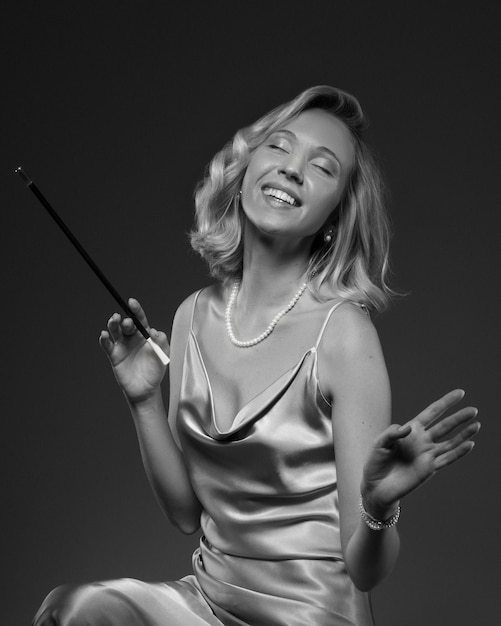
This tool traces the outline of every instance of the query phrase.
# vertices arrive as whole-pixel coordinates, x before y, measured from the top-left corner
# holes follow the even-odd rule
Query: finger
[[[463,443],[459,446],[448,452],[436,458],[434,465],[435,469],[438,470],[450,465],[466,455],[473,450],[475,443],[470,440]]]
[[[464,390],[456,389],[446,394],[441,398],[430,405],[415,418],[424,426],[429,428],[442,414],[463,399],[465,394]]]
[[[440,441],[444,437],[445,437],[451,433],[457,428],[463,424],[467,423],[477,415],[478,411],[475,407],[467,407],[431,425],[428,429],[434,442]]]
[[[401,426],[397,424],[392,424],[376,439],[375,444],[376,447],[391,449],[395,444],[398,440],[407,437],[411,433],[412,429],[409,424]]]
[[[122,332],[120,324],[121,320],[120,314],[114,313],[108,321],[107,328],[110,336],[113,342],[119,341],[122,337]]]
[[[475,422],[467,425],[458,433],[452,438],[438,444],[435,448],[435,453],[437,457],[450,452],[460,447],[465,442],[469,441],[473,436],[477,434],[480,429],[480,422]]]
[[[107,354],[109,356],[111,355],[113,348],[114,344],[113,343],[110,339],[109,334],[108,332],[103,330],[100,335],[99,338],[99,343],[102,348]]]
[[[151,328],[149,332],[151,336],[158,345],[165,351],[169,356],[170,348],[167,336],[164,332]]]
[[[143,325],[145,329],[149,331],[149,324],[146,316],[140,304],[137,300],[133,298],[129,298],[128,303],[131,312],[135,315],[139,322]]]
[[[134,322],[130,317],[126,317],[121,323],[121,325],[122,333],[126,336],[130,336],[134,334],[137,330]]]

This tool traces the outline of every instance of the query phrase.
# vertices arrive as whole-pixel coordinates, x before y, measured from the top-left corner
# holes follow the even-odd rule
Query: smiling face
[[[252,153],[242,184],[242,207],[247,218],[259,231],[270,236],[301,238],[313,237],[329,219],[342,197],[355,157],[355,149],[350,132],[344,123],[323,109],[309,109],[269,135],[265,141]]]

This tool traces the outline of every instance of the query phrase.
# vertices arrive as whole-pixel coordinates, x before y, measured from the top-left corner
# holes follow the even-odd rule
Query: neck
[[[244,241],[243,271],[239,296],[239,310],[244,311],[250,311],[256,309],[276,308],[289,299],[299,288],[305,280],[305,273],[308,265],[311,240],[302,239],[295,241],[277,238],[249,235],[247,231]]]

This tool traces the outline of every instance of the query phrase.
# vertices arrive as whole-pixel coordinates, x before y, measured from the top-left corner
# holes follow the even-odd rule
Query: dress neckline
[[[278,395],[284,392],[307,359],[307,355],[314,354],[314,367],[317,368],[317,350],[332,313],[347,300],[339,300],[328,310],[314,345],[305,351],[296,363],[282,374],[264,389],[239,408],[227,430],[220,430],[217,423],[214,394],[207,368],[193,327],[196,305],[199,295],[206,288],[202,288],[195,293],[192,310],[188,343],[193,342],[198,360],[203,371],[208,390],[211,407],[211,414],[210,418],[211,430],[218,439],[229,436],[245,424],[258,412],[263,410]],[[329,403],[324,397],[320,389],[320,394],[328,407]]]
[[[276,397],[282,391],[286,388],[299,371],[309,355],[313,353],[316,364],[317,349],[315,345],[304,352],[297,362],[280,375],[273,381],[241,406],[236,413],[228,430],[221,430],[218,425],[215,404],[214,393],[208,372],[198,340],[193,329],[190,329],[190,339],[193,341],[200,364],[203,370],[208,390],[211,406],[211,424],[217,434],[222,436],[226,436],[232,433],[244,424],[254,415],[268,405],[271,399]]]

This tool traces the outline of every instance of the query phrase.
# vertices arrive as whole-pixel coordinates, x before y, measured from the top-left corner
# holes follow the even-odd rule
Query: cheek
[[[248,179],[244,178],[241,186],[240,203],[241,209],[245,211],[252,203],[252,199],[250,193],[250,187]]]
[[[260,182],[259,182],[263,175],[263,168],[262,164],[251,161],[246,169],[241,186],[242,193],[241,200],[247,206],[254,201],[256,201],[260,190]]]
[[[243,177],[241,185],[242,195],[246,195],[249,189],[252,170],[248,167]]]
[[[338,181],[335,187],[331,196],[331,204],[332,210],[337,209],[345,196],[347,192],[348,188],[348,181],[344,178]]]
[[[319,220],[322,226],[331,219],[333,214],[336,210],[343,195],[341,188],[334,191],[331,190],[323,194],[319,197],[316,212]]]
[[[240,207],[242,212],[248,217],[254,213],[256,204],[255,189],[255,185],[253,185],[253,178],[251,170],[247,169],[241,184]]]
[[[276,156],[262,151],[259,147],[252,155],[248,163],[243,180],[242,187],[244,184],[248,187],[255,184],[259,184],[259,180],[264,176],[268,175],[272,171],[276,170],[279,165],[279,161]]]
[[[242,193],[248,192],[252,184],[255,179],[257,174],[255,164],[252,158],[247,167],[244,176],[242,180],[242,186],[241,184]]]

